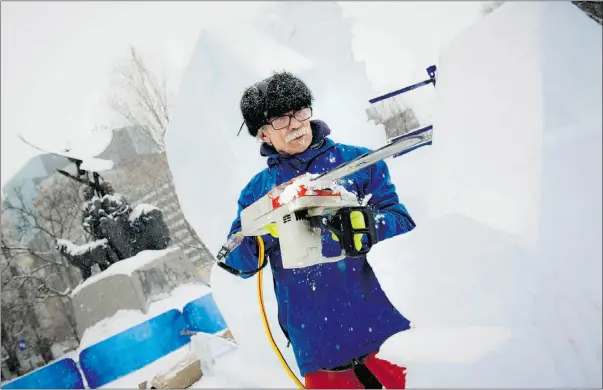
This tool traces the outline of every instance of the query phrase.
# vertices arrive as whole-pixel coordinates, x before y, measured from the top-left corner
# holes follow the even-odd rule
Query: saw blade
[[[335,168],[312,179],[312,181],[319,181],[328,183],[333,182],[360,170],[392,156],[404,154],[423,146],[431,144],[432,138],[433,126],[430,125],[393,139],[387,144],[379,148],[364,154],[351,161],[342,164]]]

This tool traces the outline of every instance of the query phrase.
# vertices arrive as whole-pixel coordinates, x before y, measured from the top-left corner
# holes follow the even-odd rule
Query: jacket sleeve
[[[259,252],[258,241],[255,236],[246,236],[238,247],[237,247],[228,254],[225,259],[226,264],[240,271],[251,271],[259,268],[258,260]],[[256,200],[249,184],[241,193],[238,202],[238,206],[237,215],[231,226],[228,237],[242,229],[240,216],[243,209],[250,205]],[[263,236],[265,261],[267,262],[268,252],[274,245],[276,240],[268,234]],[[245,279],[254,275],[249,273],[248,275],[240,275],[240,277]]]
[[[388,167],[384,161],[381,161],[370,168],[370,177],[368,181],[365,185],[364,192],[366,196],[371,195],[367,205],[372,208],[374,215],[378,241],[382,241],[389,238],[411,231],[416,225],[404,205],[400,203],[394,184],[391,181]]]

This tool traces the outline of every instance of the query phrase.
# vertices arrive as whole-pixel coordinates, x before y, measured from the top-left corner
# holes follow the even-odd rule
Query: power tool
[[[428,126],[391,140],[387,144],[322,174],[312,174],[306,173],[276,187],[241,212],[241,230],[231,235],[219,252],[217,257],[219,266],[234,274],[253,274],[264,267],[267,261],[254,271],[239,271],[225,263],[225,257],[247,236],[261,236],[269,233],[268,226],[276,224],[282,258],[283,268],[290,269],[307,267],[318,264],[338,261],[344,258],[362,256],[366,255],[377,241],[377,235],[372,210],[366,204],[371,196],[360,201],[356,195],[348,191],[336,181],[389,157],[403,154],[432,143],[432,126]],[[341,252],[333,256],[323,256],[322,251],[321,228],[327,228],[340,242]],[[362,237],[361,246],[357,247],[357,236]]]

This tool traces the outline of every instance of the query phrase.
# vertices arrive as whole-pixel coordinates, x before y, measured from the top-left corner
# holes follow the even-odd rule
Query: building
[[[132,207],[142,203],[150,203],[161,209],[164,215],[164,219],[170,230],[172,241],[170,245],[181,246],[191,261],[201,268],[213,263],[213,257],[186,221],[180,209],[168,164],[164,152],[160,151],[156,144],[144,137],[140,128],[130,126],[117,129],[113,131],[113,138],[105,150],[96,157],[111,160],[114,164],[111,170],[100,173],[101,177],[112,184],[115,191],[124,195]],[[57,185],[60,174],[56,172],[38,183],[37,190],[48,190],[53,186]],[[75,164],[70,164],[64,170],[75,175]],[[80,243],[76,238],[64,237]]]

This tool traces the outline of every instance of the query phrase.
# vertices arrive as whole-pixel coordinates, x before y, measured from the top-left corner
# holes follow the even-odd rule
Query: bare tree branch
[[[165,79],[158,81],[152,74],[148,66],[137,51],[131,46],[128,64],[117,69],[115,73],[120,87],[118,91],[109,101],[109,107],[129,125],[137,127],[141,130],[144,137],[155,144],[160,152],[165,149],[164,138],[169,120],[169,101],[167,83]]]
[[[78,339],[74,323],[63,306],[63,324],[69,328],[57,328],[49,322],[44,329],[36,330],[40,325],[35,310],[50,299],[70,299],[71,288],[78,282],[72,279],[71,270],[73,266],[59,254],[55,247],[56,239],[79,237],[83,234],[82,225],[75,222],[81,214],[78,184],[58,174],[55,174],[38,186],[37,196],[32,203],[25,202],[24,191],[20,188],[16,189],[10,198],[3,202],[2,213],[10,213],[12,224],[4,223],[10,219],[3,218],[1,247],[2,251],[2,318],[16,318],[22,315],[30,325],[30,332],[45,359],[52,358],[52,352],[43,348],[50,348],[44,335],[51,335],[51,339],[56,337],[58,333],[68,329],[72,336]],[[6,326],[6,332],[12,334],[16,331],[12,326]]]

